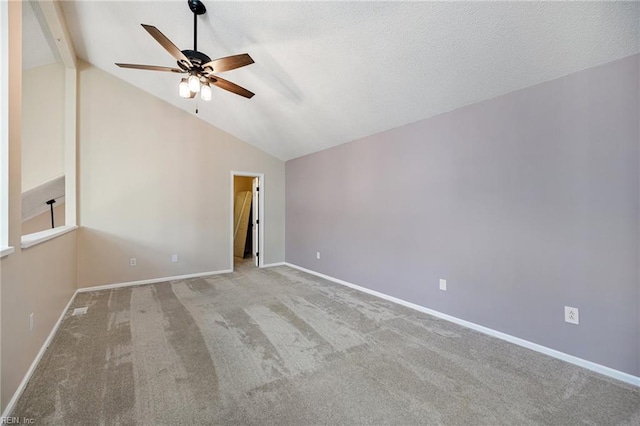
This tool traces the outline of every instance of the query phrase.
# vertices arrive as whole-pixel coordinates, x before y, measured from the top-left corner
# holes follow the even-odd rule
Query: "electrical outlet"
[[[565,305],[564,310],[565,322],[578,325],[579,323],[579,312],[578,308],[570,307]]]
[[[316,254],[316,258],[319,259],[320,259],[320,252],[317,252]]]
[[[439,289],[443,291],[446,291],[447,289],[447,283],[445,279],[440,279],[439,282]]]
[[[171,258],[171,262],[174,263],[178,262],[178,256],[177,254],[173,254]]]
[[[133,267],[137,266],[137,259],[135,258],[130,258],[130,266]]]
[[[34,326],[34,313],[31,313],[29,316],[29,331],[32,331]]]

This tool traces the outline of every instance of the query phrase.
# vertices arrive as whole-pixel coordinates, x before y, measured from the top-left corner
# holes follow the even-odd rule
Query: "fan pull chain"
[[[198,114],[198,98],[196,96],[195,102],[196,106],[195,110],[195,113]]]

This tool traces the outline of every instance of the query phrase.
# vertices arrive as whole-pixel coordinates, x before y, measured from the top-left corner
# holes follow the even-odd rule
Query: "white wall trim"
[[[267,268],[279,266],[284,266],[286,265],[285,262],[278,262],[276,263],[265,264],[260,267],[262,268]]]
[[[76,230],[78,227],[75,225],[66,225],[30,234],[23,235],[21,238],[21,247],[25,249],[44,242],[65,234],[72,231]]]
[[[6,247],[1,247],[0,245],[0,258],[4,257],[15,252],[15,251],[14,247],[10,246]]]
[[[571,355],[492,329],[455,317],[376,291],[347,282],[288,262],[284,262],[284,265],[360,291],[442,319],[449,321],[462,326],[517,345],[564,361],[587,369],[635,386],[640,387],[640,377],[635,376],[624,372]]]
[[[65,94],[64,98],[65,102],[64,123],[64,162],[65,184],[65,225],[77,225],[77,129],[77,100],[78,96],[77,92],[78,78],[76,67],[70,68],[65,68]],[[72,48],[73,60],[75,60],[75,55]],[[66,33],[66,25],[63,25]],[[57,3],[55,7],[60,7]]]
[[[29,381],[46,350],[49,346],[66,313],[74,300],[78,292],[76,291],[71,297],[69,301],[61,313],[57,321],[54,325],[52,329],[26,373],[7,406],[2,414],[2,419],[8,418],[12,412],[18,400],[24,391]]]
[[[9,188],[8,179],[9,175],[8,168],[9,162],[8,158],[9,152],[9,132],[8,128],[9,104],[9,44],[8,40],[9,30],[9,7],[8,2],[1,1],[0,4],[0,247],[9,248],[9,205]]]
[[[224,270],[212,271],[175,276],[163,277],[144,280],[117,283],[95,286],[79,288],[76,293],[81,293],[95,291],[125,287],[166,282],[176,280],[184,279],[223,274],[232,272],[232,270],[226,269]]]

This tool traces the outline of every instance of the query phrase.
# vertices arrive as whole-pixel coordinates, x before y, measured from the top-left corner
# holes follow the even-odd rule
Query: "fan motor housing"
[[[201,52],[193,50],[183,50],[182,52],[191,62],[196,68],[200,68],[202,65],[211,61],[211,58],[207,55]],[[190,71],[190,70],[187,64],[184,64],[179,61],[177,63],[180,68],[186,71]]]

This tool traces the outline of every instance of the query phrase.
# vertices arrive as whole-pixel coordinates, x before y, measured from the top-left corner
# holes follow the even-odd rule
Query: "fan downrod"
[[[203,3],[199,0],[188,0],[189,7],[192,12],[196,15],[201,15],[205,13],[206,13],[206,8]]]

